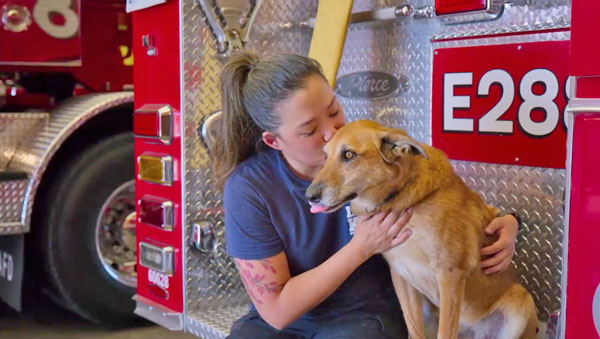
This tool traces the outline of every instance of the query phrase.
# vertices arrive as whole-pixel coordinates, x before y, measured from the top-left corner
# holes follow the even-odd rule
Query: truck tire
[[[45,193],[44,206],[39,206],[42,211],[36,220],[43,225],[32,225],[39,228],[44,271],[53,299],[59,299],[59,303],[92,322],[113,326],[121,326],[139,320],[133,313],[136,281],[135,209],[134,184],[134,146],[132,133],[122,133],[95,142],[69,161],[57,171]],[[124,271],[130,275],[128,280],[116,275],[122,269],[123,261],[130,266]],[[107,249],[116,253],[103,253]]]

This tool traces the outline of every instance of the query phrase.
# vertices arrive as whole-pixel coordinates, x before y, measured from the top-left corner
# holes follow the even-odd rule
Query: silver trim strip
[[[557,331],[559,338],[564,338],[565,334],[566,318],[567,291],[568,269],[568,257],[570,208],[570,203],[572,156],[573,135],[574,117],[574,113],[566,109],[567,119],[567,146],[566,163],[565,186],[565,199],[564,226],[563,230],[562,257],[561,293],[561,307],[558,322],[559,325]],[[571,81],[570,86],[571,93],[575,92],[576,81]],[[577,101],[578,99],[574,98],[569,101],[568,107],[569,106]]]
[[[163,306],[153,302],[136,294],[132,299],[136,301],[136,306],[134,313],[172,331],[179,331],[183,330],[183,314],[171,310]]]
[[[187,256],[188,244],[186,240],[187,211],[186,210],[187,203],[186,202],[186,177],[185,162],[186,156],[185,123],[184,119],[185,113],[185,94],[184,63],[184,25],[183,0],[179,0],[179,54],[179,63],[180,71],[179,75],[180,81],[180,96],[179,119],[178,119],[180,131],[180,158],[178,162],[180,167],[179,172],[181,191],[181,199],[180,203],[181,223],[180,227],[181,233],[181,264],[182,268],[181,272],[182,276],[182,307],[184,317],[188,317],[187,283]],[[183,319],[181,319],[181,330],[188,332],[183,324]]]
[[[572,113],[598,112],[600,112],[600,99],[574,98],[569,101],[566,111]],[[576,83],[576,81],[572,81],[571,86]]]

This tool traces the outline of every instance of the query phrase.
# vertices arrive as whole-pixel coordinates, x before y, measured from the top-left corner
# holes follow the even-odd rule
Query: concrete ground
[[[90,323],[69,312],[62,310],[45,298],[32,305],[28,305],[26,310],[20,314],[14,311],[0,301],[0,338],[13,339],[19,338],[36,339],[40,338],[73,339],[148,339],[152,338],[179,339],[191,339],[197,337],[180,332],[172,332],[153,324],[139,325],[132,328],[113,330],[108,329]]]

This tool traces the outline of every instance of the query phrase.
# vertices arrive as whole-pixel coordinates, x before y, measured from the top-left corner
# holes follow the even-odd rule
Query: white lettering
[[[496,83],[500,85],[502,92],[501,97],[497,104],[478,121],[478,128],[479,132],[493,133],[510,134],[513,132],[513,121],[499,120],[502,115],[508,111],[514,99],[514,83],[509,73],[500,69],[494,69],[484,74],[479,83],[477,95],[489,96],[489,90],[492,84]]]
[[[0,277],[4,278],[10,282],[13,278],[14,266],[13,257],[9,254],[4,252],[0,252]]]
[[[457,86],[467,86],[472,85],[473,73],[467,72],[463,73],[448,73],[444,74],[443,93],[443,131],[456,131],[473,132],[473,119],[467,118],[454,118],[454,109],[458,108],[465,109],[470,109],[470,96],[458,96],[454,95],[454,88]]]
[[[358,76],[352,79],[352,87],[362,92],[368,93],[375,92],[384,92],[389,90],[389,79],[370,79],[370,77],[366,75]]]
[[[556,127],[559,120],[559,110],[557,106],[554,102],[559,90],[558,81],[555,75],[550,71],[546,69],[535,69],[528,72],[523,78],[520,85],[520,94],[524,101],[520,106],[518,112],[518,121],[523,130],[528,134],[532,136],[542,137],[548,135],[553,132]],[[532,121],[531,114],[534,108],[542,108],[545,112],[545,120],[541,122]],[[540,82],[544,85],[545,89],[544,94],[538,95],[533,93],[533,84]]]
[[[35,21],[42,30],[49,35],[57,39],[69,39],[74,37],[78,33],[79,27],[79,18],[76,12],[73,11],[72,6],[73,5],[72,0],[38,0],[33,9],[33,16]],[[60,14],[64,19],[64,24],[58,25],[51,20],[51,15]]]
[[[148,281],[165,289],[169,289],[169,277],[166,275],[162,273],[152,270],[148,269]]]

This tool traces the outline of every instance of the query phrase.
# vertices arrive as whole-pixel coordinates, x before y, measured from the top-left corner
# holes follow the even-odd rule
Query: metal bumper
[[[167,309],[167,308],[139,295],[136,295],[132,298],[136,301],[136,306],[134,313],[142,317],[173,331],[179,331],[183,330],[183,314]]]
[[[86,95],[74,97],[66,100],[49,113],[34,113],[28,112],[0,113],[0,234],[12,234],[29,232],[32,209],[37,190],[47,167],[52,158],[68,138],[80,127],[90,119],[111,108],[134,101],[132,92],[117,92]]]

